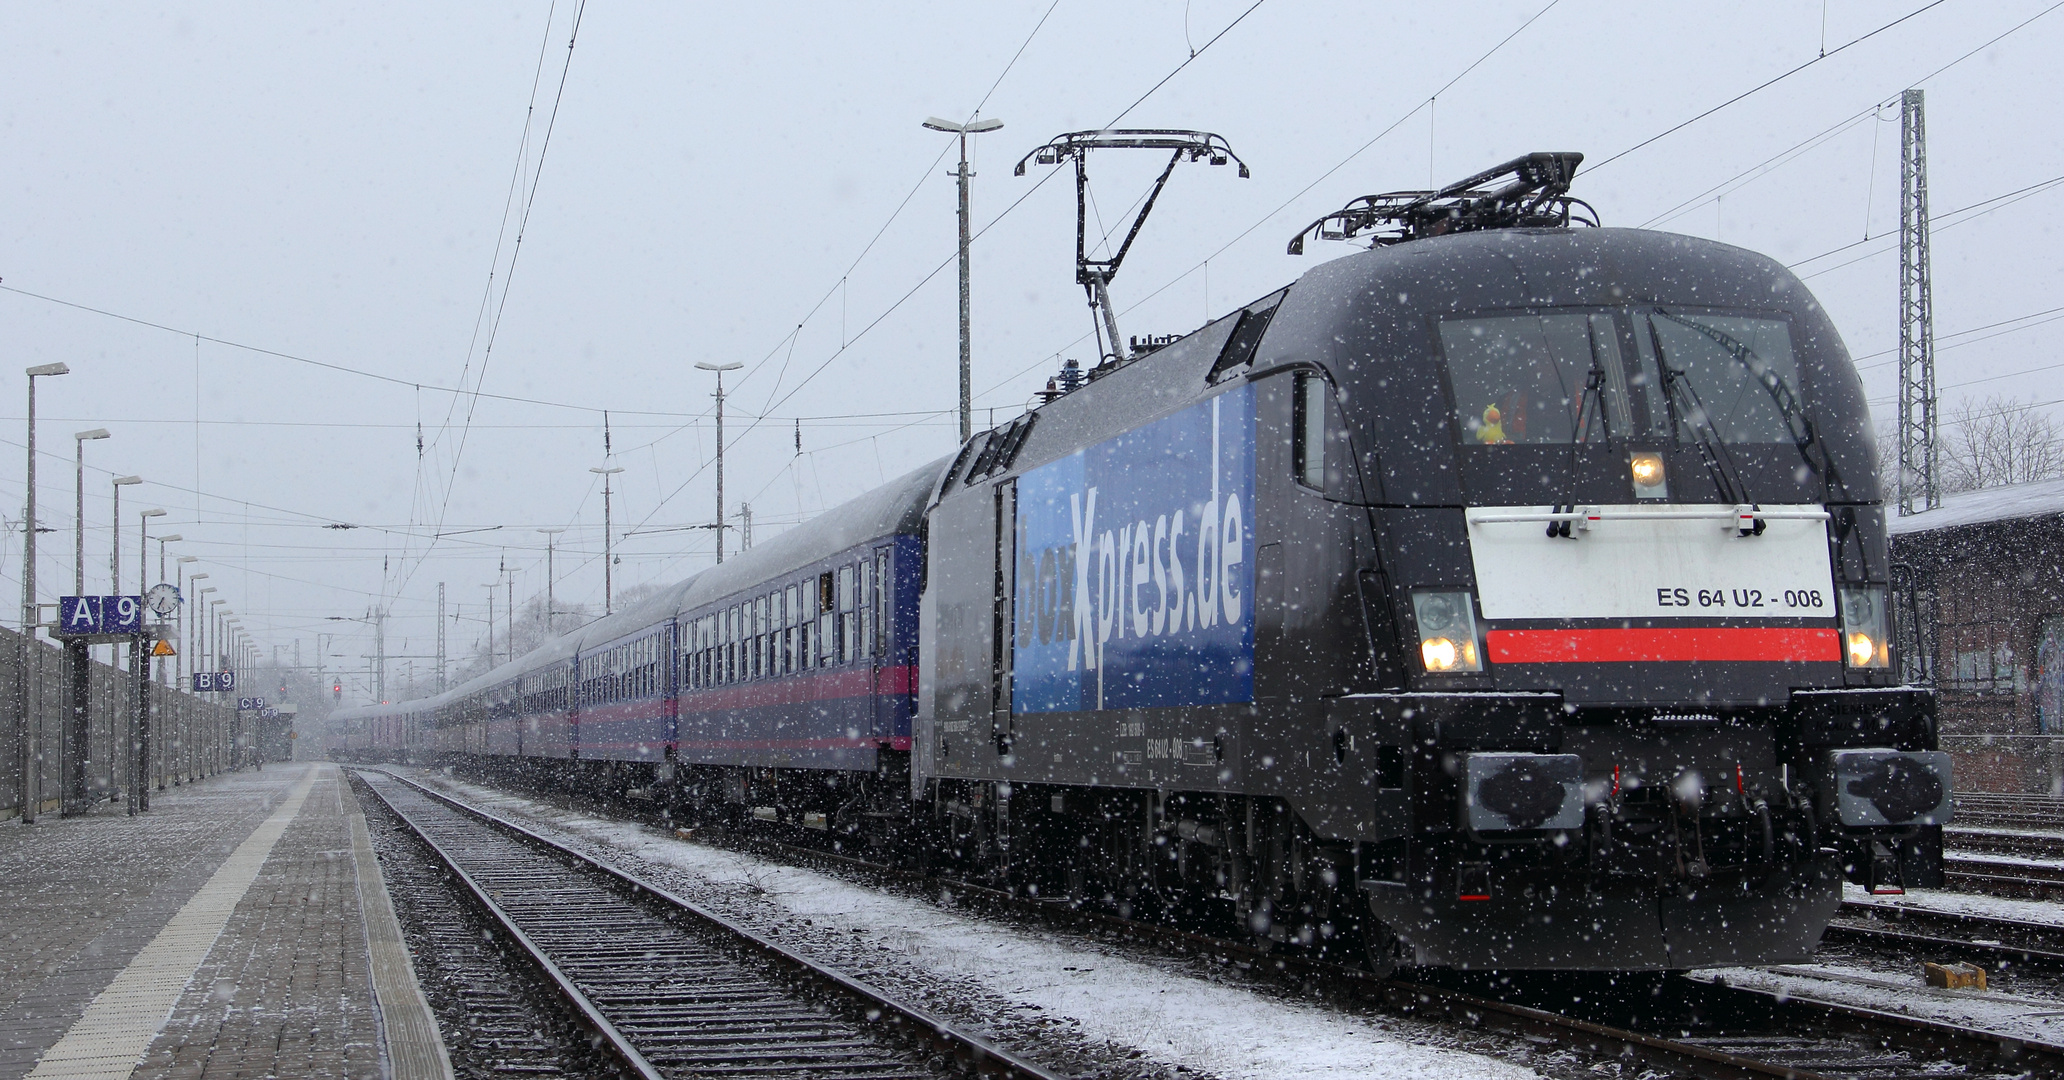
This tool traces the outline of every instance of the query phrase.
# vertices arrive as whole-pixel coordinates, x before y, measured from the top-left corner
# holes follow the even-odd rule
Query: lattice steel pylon
[[[1898,409],[1898,513],[1906,515],[1939,506],[1937,405],[1932,316],[1923,91],[1911,88],[1902,94],[1899,390]]]

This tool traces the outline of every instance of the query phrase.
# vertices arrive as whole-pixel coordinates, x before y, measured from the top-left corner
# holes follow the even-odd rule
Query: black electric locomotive
[[[1772,259],[1712,241],[1648,231],[1580,227],[1583,208],[1564,194],[1577,155],[1534,155],[1442,191],[1363,199],[1314,226],[1315,235],[1379,241],[1170,344],[1098,365],[1086,383],[969,442],[957,455],[699,576],[676,603],[638,613],[669,658],[644,682],[655,719],[590,755],[582,715],[622,719],[587,680],[559,703],[555,783],[610,783],[700,809],[777,822],[1026,892],[1240,933],[1328,955],[1461,968],[1646,970],[1795,961],[1811,954],[1847,880],[1879,892],[1936,883],[1951,783],[1928,692],[1899,684],[1888,602],[1887,532],[1860,380],[1831,322],[1800,281]],[[424,703],[360,710],[352,723],[407,713],[402,750],[491,745],[448,736],[513,669]],[[549,662],[580,673],[588,650],[636,636],[622,624],[578,635]]]

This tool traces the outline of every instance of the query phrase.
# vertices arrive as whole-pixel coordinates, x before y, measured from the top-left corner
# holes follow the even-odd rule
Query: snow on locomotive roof
[[[1937,509],[1908,516],[1889,516],[1888,525],[1892,535],[1899,536],[2000,521],[2064,514],[2064,480],[2046,480],[1991,488],[1945,496]]]

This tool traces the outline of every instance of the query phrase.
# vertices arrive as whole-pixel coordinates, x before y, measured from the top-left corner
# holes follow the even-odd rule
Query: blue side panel
[[[1018,479],[1012,710],[1027,713],[1234,703],[1253,701],[1253,579],[1254,393],[1244,386],[1029,472]]]

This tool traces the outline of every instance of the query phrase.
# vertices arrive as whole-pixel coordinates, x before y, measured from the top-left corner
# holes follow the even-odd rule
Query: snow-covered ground
[[[2023,827],[1995,826],[1968,826],[1950,825],[1944,827],[1945,839],[1953,843],[1959,837],[1979,839],[1992,838],[2021,838],[2042,841],[2055,841],[2064,840],[2064,830]]]
[[[1908,909],[1917,911],[1972,916],[2052,926],[2064,926],[2064,906],[2054,902],[2005,898],[1934,890],[1910,890],[1902,896],[1873,896],[1857,884],[1846,884],[1844,901],[1891,910]]]
[[[1946,990],[1927,987],[1917,966],[1910,979],[1863,967],[1831,963],[1767,968],[1730,968],[1696,972],[1694,977],[1723,980],[1729,984],[1788,996],[1851,1005],[2015,1036],[2022,1039],[2054,1045],[2064,1044],[2064,1012],[2056,999],[2024,996],[1996,991]]]
[[[2054,870],[2064,868],[2064,859],[2050,858],[2011,854],[1950,849],[1944,853],[1945,862],[1954,863],[1960,862],[2013,865]]]
[[[951,905],[859,885],[826,873],[766,862],[642,826],[578,813],[422,771],[408,774],[583,850],[605,849],[614,863],[642,873],[857,978],[878,984],[959,1023],[976,1023],[1001,1043],[1043,1057],[1056,1046],[1074,1046],[1063,1054],[1101,1076],[1160,1076],[1201,1073],[1230,1080],[1288,1080],[1292,1078],[1428,1078],[1468,1080],[1538,1076],[1532,1065],[1570,1076],[1583,1066],[1556,1052],[1497,1037],[1475,1038],[1446,1028],[1297,1001],[1267,988],[1245,985],[1236,973],[1054,935],[959,913]]]

